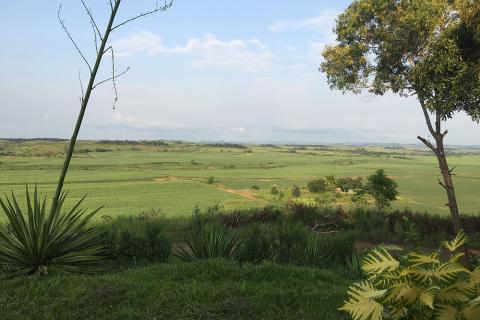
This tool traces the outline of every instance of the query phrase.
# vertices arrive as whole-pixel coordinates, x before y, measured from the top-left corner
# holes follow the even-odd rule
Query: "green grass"
[[[41,278],[24,278],[13,280],[2,281],[0,288],[0,313],[3,320],[42,319],[54,320],[63,319],[252,319],[348,319],[345,315],[337,310],[345,297],[346,290],[351,281],[331,272],[316,269],[272,264],[252,265],[240,265],[226,261],[214,260],[191,263],[179,263],[159,264],[144,268],[138,268],[118,273],[93,276],[52,276]]]
[[[366,148],[342,146],[297,148],[285,146],[274,147],[249,146],[250,154],[242,149],[171,143],[167,146],[104,145],[86,141],[79,143],[77,150],[102,148],[111,149],[111,152],[92,152],[85,154],[76,154],[67,177],[66,189],[71,189],[71,203],[86,193],[90,194],[85,204],[90,207],[105,206],[100,215],[128,215],[150,210],[161,210],[166,216],[189,216],[195,204],[203,208],[219,203],[228,208],[260,207],[270,202],[281,202],[269,194],[269,190],[274,183],[285,192],[284,203],[290,196],[290,189],[294,183],[304,188],[309,180],[328,175],[366,177],[381,167],[399,183],[400,199],[394,203],[394,208],[405,208],[439,214],[448,214],[445,193],[438,184],[439,172],[435,157],[425,150],[412,147],[394,149],[379,147]],[[62,164],[65,143],[53,142],[32,142],[16,143],[0,141],[0,193],[13,191],[21,195],[25,184],[39,184],[40,191],[51,196]],[[477,191],[480,184],[480,149],[457,149],[449,151],[450,164],[457,167],[455,181],[461,212],[467,214],[480,214],[480,198]],[[258,200],[253,200],[243,194],[238,194],[237,190],[246,190],[248,194]],[[216,185],[207,185],[209,176],[215,176]],[[250,189],[252,185],[259,185],[260,191]],[[163,177],[175,177],[176,180],[162,180]],[[340,202],[348,205],[348,196]],[[221,189],[233,189],[233,194]]]

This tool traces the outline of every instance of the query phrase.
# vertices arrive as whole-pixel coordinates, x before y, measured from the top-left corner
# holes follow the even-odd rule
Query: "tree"
[[[320,178],[308,182],[307,186],[308,190],[312,193],[322,193],[326,191],[326,183],[324,179]]]
[[[403,97],[415,96],[418,100],[430,134],[434,142],[418,135],[418,139],[434,152],[437,158],[443,180],[439,182],[446,192],[454,230],[457,234],[461,228],[457,202],[452,177],[453,168],[448,165],[443,141],[448,132],[442,129],[442,123],[461,111],[465,112],[475,121],[480,120],[480,58],[474,59],[480,54],[480,45],[471,45],[478,42],[480,30],[478,30],[479,8],[478,2],[470,0],[423,0],[401,1],[375,0],[356,0],[338,17],[335,30],[338,44],[326,47],[323,53],[325,60],[321,65],[321,70],[326,73],[328,81],[333,88],[356,93],[367,91],[380,96],[390,91]]]
[[[86,56],[75,41],[61,16],[61,11],[62,5],[60,5],[58,12],[58,18],[61,26],[77,52],[88,68],[90,77],[87,85],[85,91],[81,79],[80,80],[82,95],[80,99],[80,108],[73,134],[68,146],[66,156],[52,202],[51,211],[55,211],[62,193],[64,182],[75,147],[76,142],[91,95],[94,89],[103,84],[111,82],[113,87],[115,96],[113,105],[113,109],[118,99],[116,83],[116,79],[125,74],[130,68],[125,69],[123,72],[117,73],[115,63],[114,48],[108,44],[109,37],[113,31],[127,24],[140,18],[149,16],[159,12],[165,11],[173,5],[173,1],[166,3],[162,6],[157,5],[151,10],[144,12],[120,22],[116,22],[116,17],[122,0],[108,0],[110,10],[110,14],[107,25],[102,33],[94,18],[93,12],[89,9],[84,0],[80,1],[89,19],[93,31],[96,54],[96,58],[93,65],[87,60]],[[96,78],[103,58],[108,53],[111,59],[111,75],[105,79],[96,82]]]
[[[390,178],[386,176],[384,169],[378,169],[375,174],[368,177],[368,182],[367,187],[368,193],[374,197],[376,205],[379,210],[383,210],[390,206],[390,202],[396,200],[396,196],[398,195],[397,186],[398,186],[396,182]]]
[[[301,195],[301,190],[299,186],[297,185],[293,185],[291,192],[292,196],[296,198],[300,197]]]

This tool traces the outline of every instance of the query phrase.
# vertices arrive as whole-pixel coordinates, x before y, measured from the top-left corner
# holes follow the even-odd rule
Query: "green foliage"
[[[309,182],[308,183],[307,187],[310,192],[313,193],[321,193],[326,191],[326,183],[324,179],[320,178],[316,179],[315,179]]]
[[[335,193],[329,192],[326,192],[322,193],[315,198],[315,200],[318,206],[325,209],[330,208],[335,204],[336,200],[336,198]]]
[[[9,277],[24,274],[46,274],[52,271],[87,273],[96,271],[96,265],[103,257],[105,249],[101,244],[101,236],[104,231],[101,227],[88,225],[99,209],[87,213],[86,209],[81,209],[83,198],[69,211],[63,212],[63,205],[67,196],[64,192],[60,198],[55,210],[46,210],[46,199],[40,201],[36,186],[32,200],[27,187],[26,192],[27,213],[20,207],[14,194],[4,200],[0,198],[0,204],[9,222],[7,226],[0,227],[0,266],[4,266],[4,276]]]
[[[323,53],[325,60],[321,66],[333,88],[358,93],[365,89],[375,94],[381,95],[389,91],[406,96],[415,94],[429,110],[438,112],[443,118],[450,117],[457,111],[464,111],[477,121],[480,115],[480,59],[465,59],[465,47],[476,48],[471,39],[478,34],[478,6],[467,0],[454,1],[444,0],[400,1],[356,0],[337,18],[336,30],[338,45],[327,47]],[[461,41],[464,29],[469,32],[468,41]]]
[[[480,318],[480,301],[478,294],[480,287],[480,267],[471,272],[458,262],[463,254],[454,253],[467,242],[467,238],[462,231],[451,241],[443,242],[442,247],[448,250],[450,254],[447,260],[442,259],[439,252],[426,254],[412,252],[398,262],[385,248],[378,248],[370,252],[363,261],[362,268],[368,280],[355,283],[348,291],[349,298],[340,309],[351,315],[354,320],[411,319],[425,320],[436,319],[452,319],[474,320]]]
[[[292,196],[296,198],[300,197],[301,195],[301,190],[299,186],[297,185],[293,185],[291,192]]]
[[[207,181],[207,183],[211,185],[215,183],[215,180],[213,176],[210,176]]]
[[[118,218],[108,223],[108,230],[105,237],[106,241],[106,245],[110,248],[110,258],[131,261],[135,262],[143,260],[151,262],[163,262],[167,261],[171,253],[171,245],[170,241],[166,236],[163,230],[163,220],[155,214],[143,214],[138,216],[124,217]]]
[[[269,260],[273,261],[275,256],[274,251],[274,241],[271,234],[268,232],[267,228],[261,226],[257,224],[247,230],[243,237],[240,250],[240,255],[239,260],[243,262],[247,262],[258,263]]]
[[[384,169],[378,169],[376,173],[368,178],[367,191],[375,198],[376,205],[379,210],[383,210],[390,206],[390,202],[396,200],[396,196],[398,195],[397,187],[397,183],[393,180],[386,176]]]
[[[232,260],[238,260],[240,254],[241,240],[237,233],[223,225],[215,223],[207,223],[201,227],[198,233],[192,234],[190,239],[186,239],[186,246],[179,246],[179,250],[176,254],[177,257],[184,261],[190,261],[217,258],[222,258]]]
[[[347,192],[350,190],[358,190],[362,188],[362,179],[361,177],[355,178],[349,177],[346,177],[342,178],[337,178],[336,183],[337,187],[339,187],[343,192]]]
[[[336,192],[337,187],[337,183],[336,179],[334,175],[330,175],[325,177],[326,189],[326,191],[332,192]]]
[[[260,190],[260,187],[257,185],[253,185],[252,184],[251,189],[256,190]]]
[[[273,195],[277,195],[279,194],[279,190],[277,186],[275,185],[274,184],[270,190],[270,193]]]

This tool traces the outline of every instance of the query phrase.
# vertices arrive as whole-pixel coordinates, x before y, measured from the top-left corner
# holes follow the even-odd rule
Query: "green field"
[[[332,175],[337,177],[356,176],[366,177],[381,167],[399,183],[400,198],[393,204],[394,208],[406,208],[438,214],[448,214],[445,194],[437,182],[439,172],[435,157],[425,149],[416,147],[344,146],[267,146],[205,145],[173,142],[163,143],[159,145],[104,143],[84,141],[79,143],[67,177],[66,189],[70,191],[69,205],[87,193],[86,205],[91,208],[103,206],[102,215],[112,216],[137,214],[144,211],[157,210],[168,216],[190,215],[195,205],[204,208],[217,204],[223,205],[226,209],[264,206],[269,203],[284,202],[291,198],[290,189],[294,183],[304,188],[310,179]],[[38,141],[0,141],[0,192],[22,194],[26,184],[30,185],[37,184],[41,193],[50,196],[53,192],[61,168],[66,142]],[[477,193],[480,186],[480,149],[470,148],[453,148],[449,150],[450,165],[455,167],[455,181],[461,212],[465,214],[478,214],[480,210],[480,198]],[[269,191],[275,183],[286,194],[282,199],[272,196]],[[336,203],[347,207],[352,205],[346,195]],[[313,196],[305,188],[302,192],[304,201],[312,200]],[[215,178],[215,183],[210,185],[206,182],[211,175]],[[251,189],[252,184],[259,186],[260,190]]]

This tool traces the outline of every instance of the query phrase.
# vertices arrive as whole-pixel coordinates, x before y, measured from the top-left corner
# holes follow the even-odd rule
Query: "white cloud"
[[[117,52],[117,56],[128,56],[138,53],[145,53],[151,56],[156,56],[164,54],[177,54],[192,57],[191,64],[195,67],[212,67],[236,69],[246,72],[254,72],[268,70],[271,68],[274,56],[268,46],[255,38],[248,40],[236,39],[225,41],[218,39],[214,34],[207,34],[199,38],[192,38],[188,40],[186,44],[182,46],[178,45],[170,47],[164,45],[161,37],[145,30],[125,38],[117,41],[113,45]]]
[[[273,32],[277,32],[292,28],[308,28],[321,31],[325,33],[330,33],[335,23],[335,20],[338,14],[339,13],[331,10],[323,10],[318,16],[301,20],[281,20],[274,23],[268,29]]]

